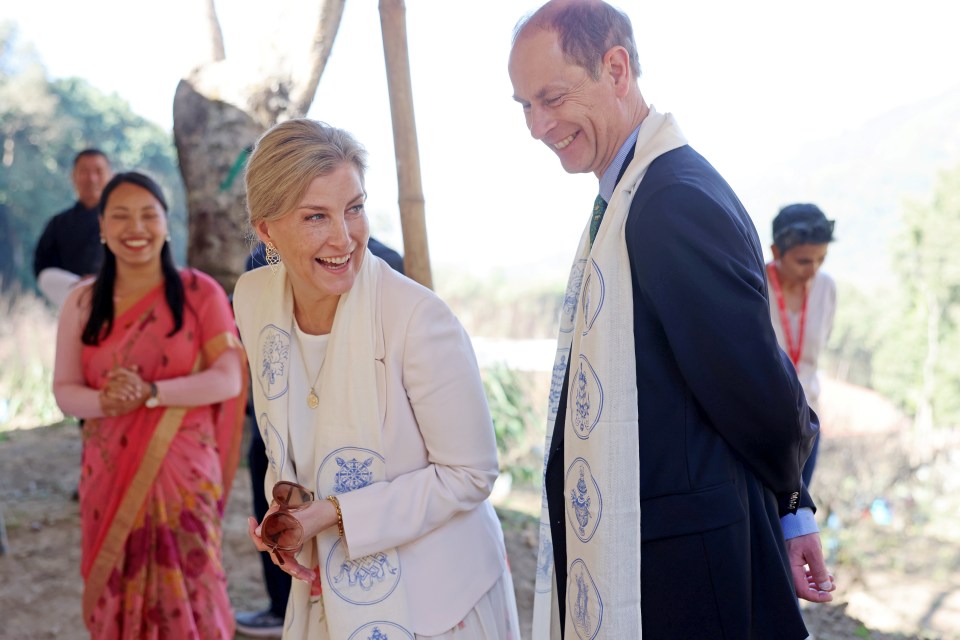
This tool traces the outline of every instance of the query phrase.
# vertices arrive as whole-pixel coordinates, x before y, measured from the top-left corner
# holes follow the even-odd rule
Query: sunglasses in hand
[[[284,564],[283,556],[279,552],[295,553],[301,549],[303,542],[303,526],[292,513],[304,509],[314,498],[313,493],[301,485],[287,481],[279,481],[274,486],[272,491],[273,501],[280,508],[265,517],[260,526],[261,530],[260,538],[276,557],[280,565]]]

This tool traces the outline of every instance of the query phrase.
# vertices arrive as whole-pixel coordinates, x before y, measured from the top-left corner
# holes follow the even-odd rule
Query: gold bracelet
[[[344,528],[341,508],[337,497],[333,495],[330,495],[325,498],[334,506],[337,516],[337,523],[339,535],[341,538],[345,538]]]

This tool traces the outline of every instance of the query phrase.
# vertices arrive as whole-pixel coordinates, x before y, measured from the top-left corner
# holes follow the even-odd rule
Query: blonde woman
[[[251,519],[249,532],[258,550],[271,552],[274,561],[295,578],[285,617],[284,638],[381,639],[446,638],[519,639],[515,601],[500,525],[488,498],[498,467],[493,429],[471,343],[455,316],[432,292],[398,274],[368,251],[369,228],[364,203],[365,151],[348,132],[300,118],[277,125],[260,139],[248,163],[246,182],[251,226],[267,248],[268,266],[246,273],[236,285],[234,305],[241,336],[251,360],[256,416],[270,462],[264,488],[275,500],[261,524]]]

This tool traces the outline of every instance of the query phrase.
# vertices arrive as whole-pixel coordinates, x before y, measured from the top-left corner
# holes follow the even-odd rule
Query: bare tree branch
[[[276,14],[257,42],[251,43],[228,60],[225,56],[222,35],[213,0],[206,0],[206,10],[214,57],[191,70],[179,83],[174,99],[174,136],[187,195],[189,226],[188,264],[209,273],[229,292],[243,269],[250,248],[244,232],[248,229],[242,176],[242,168],[251,148],[263,132],[284,118],[304,116],[309,109],[340,23],[345,0],[322,0],[313,4],[297,0],[273,0],[270,10]]]
[[[210,33],[211,41],[212,61],[221,61],[225,60],[225,50],[222,31],[218,18],[215,5],[215,0],[206,0],[206,12],[207,22]]]
[[[305,78],[300,78],[295,84],[295,88],[291,92],[289,112],[290,117],[302,117],[306,115],[316,93],[320,78],[330,55],[341,20],[346,0],[324,0],[314,38],[313,45],[315,52],[311,60],[311,64]]]

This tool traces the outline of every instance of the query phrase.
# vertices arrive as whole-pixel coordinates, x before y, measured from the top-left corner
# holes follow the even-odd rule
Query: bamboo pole
[[[379,7],[393,129],[404,253],[404,268],[407,276],[432,290],[432,280],[425,220],[424,205],[409,64],[405,18],[405,4],[403,0],[380,0]]]

